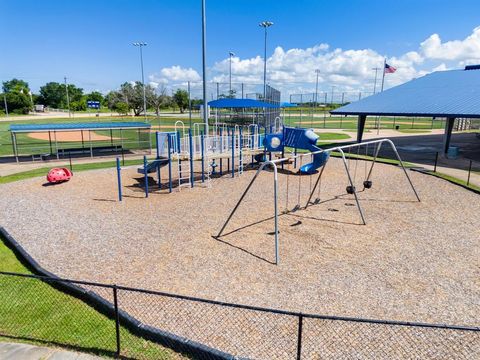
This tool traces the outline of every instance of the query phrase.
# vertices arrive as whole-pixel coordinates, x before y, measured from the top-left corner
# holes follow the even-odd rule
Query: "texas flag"
[[[385,74],[390,73],[394,73],[397,69],[394,67],[386,63],[385,62],[384,72]]]

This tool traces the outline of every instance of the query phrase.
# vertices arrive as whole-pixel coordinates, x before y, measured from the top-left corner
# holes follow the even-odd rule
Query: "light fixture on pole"
[[[266,65],[267,59],[266,55],[267,43],[267,28],[273,25],[273,22],[268,21],[264,21],[260,23],[259,22],[259,26],[264,28],[264,83],[263,99],[265,102],[266,94]]]
[[[146,97],[146,92],[144,80],[143,58],[143,56],[142,48],[148,44],[144,42],[136,42],[132,45],[139,47],[140,51],[141,73],[142,75],[143,99],[144,115],[145,121],[147,117]]]
[[[230,51],[229,54],[229,96],[232,97],[233,97],[232,94],[232,57],[236,55],[234,53]]]

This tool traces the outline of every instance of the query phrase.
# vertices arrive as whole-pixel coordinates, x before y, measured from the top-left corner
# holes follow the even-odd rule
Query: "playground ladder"
[[[184,152],[182,153],[178,153],[177,161],[178,169],[178,186],[179,190],[183,187],[191,187],[191,183],[190,162],[188,158],[189,154]],[[186,160],[182,161],[182,155],[187,158]]]

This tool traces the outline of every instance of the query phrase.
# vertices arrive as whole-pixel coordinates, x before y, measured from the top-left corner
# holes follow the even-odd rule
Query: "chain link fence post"
[[[302,344],[303,324],[303,316],[301,313],[298,317],[298,329],[297,348],[297,360],[301,360]]]
[[[121,351],[120,334],[120,324],[119,319],[118,300],[117,291],[117,287],[114,283],[113,287],[113,291],[114,309],[115,322],[116,340],[116,351],[115,356],[116,358],[120,358]]]

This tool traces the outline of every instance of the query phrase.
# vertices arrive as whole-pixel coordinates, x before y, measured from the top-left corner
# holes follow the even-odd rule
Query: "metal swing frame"
[[[300,158],[303,156],[308,156],[318,154],[325,152],[330,154],[335,151],[340,152],[341,156],[350,186],[354,189],[353,193],[355,200],[363,225],[366,225],[365,217],[354,185],[343,149],[358,147],[373,144],[378,144],[372,162],[367,178],[369,180],[373,170],[374,165],[378,157],[379,152],[383,143],[389,144],[394,152],[397,159],[415,195],[416,199],[420,202],[419,196],[407,172],[395,146],[391,140],[387,139],[381,139],[350,145],[340,146],[324,150],[295,155],[294,158]],[[262,163],[229,215],[216,237],[221,237],[225,229],[257,178],[262,171],[267,167],[273,168],[274,176],[273,184],[274,192],[274,222],[275,260],[275,264],[279,265],[279,232],[278,219],[279,215],[278,208],[278,172],[277,165],[289,160],[291,158],[283,158],[279,159],[266,161]],[[304,208],[307,208],[316,189],[323,173],[326,163],[321,170]]]

